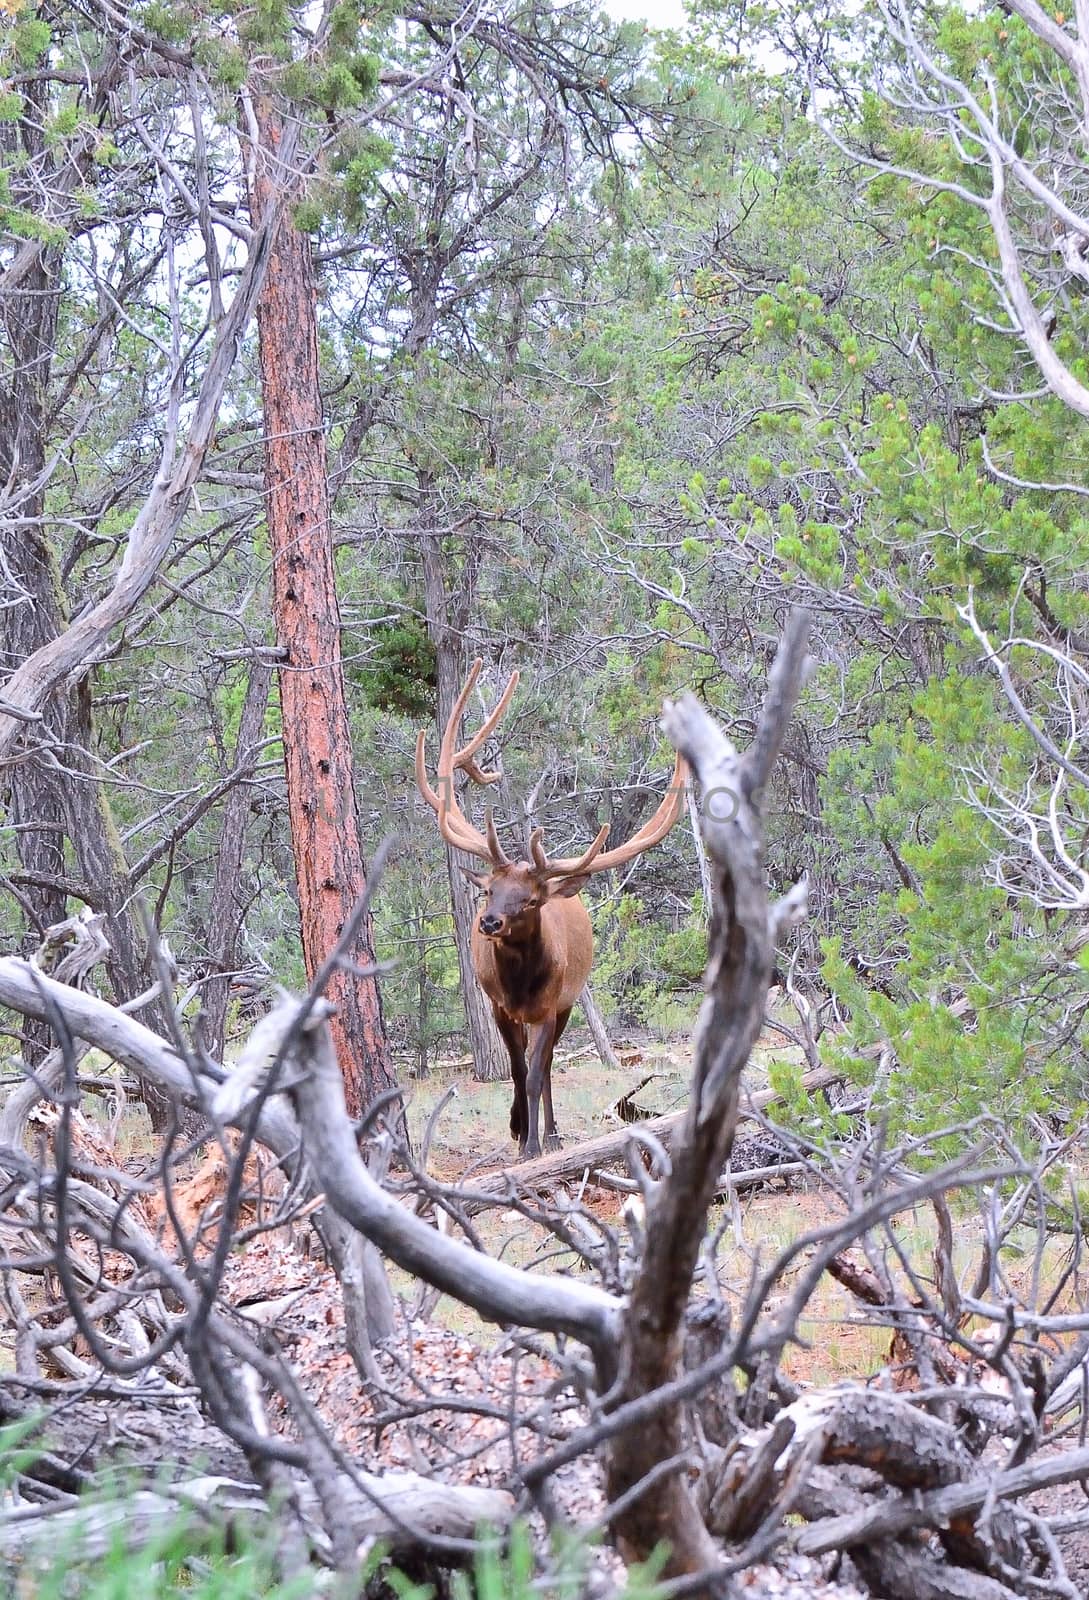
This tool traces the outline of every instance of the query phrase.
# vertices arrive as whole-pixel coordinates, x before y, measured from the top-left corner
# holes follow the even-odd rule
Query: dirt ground
[[[517,1174],[516,1150],[507,1130],[511,1094],[510,1083],[476,1083],[461,1070],[437,1071],[409,1087],[408,1120],[417,1149],[432,1114],[452,1089],[436,1120],[427,1158],[427,1172],[444,1183],[468,1181],[507,1166]],[[641,1113],[655,1116],[684,1106],[690,1066],[686,1047],[650,1039],[622,1044],[622,1070],[612,1073],[591,1053],[558,1062],[552,1071],[557,1121],[566,1145],[593,1137],[619,1125],[614,1109],[619,1098],[630,1095]],[[740,1298],[745,1291],[757,1252],[764,1263],[799,1236],[843,1213],[834,1193],[822,1186],[778,1181],[746,1197],[722,1244],[724,1291]],[[889,1338],[858,1315],[857,1302],[830,1279],[824,1280],[799,1331],[802,1342],[790,1348],[784,1368],[795,1381],[817,1385],[872,1375],[886,1359]],[[488,1249],[517,1265],[529,1265],[546,1248],[555,1266],[554,1241],[512,1212],[494,1211],[473,1219]],[[495,1332],[459,1304],[444,1297],[432,1313],[445,1326],[490,1343]],[[622,1195],[591,1183],[580,1190],[582,1202],[603,1221],[623,1232]],[[766,1086],[768,1059],[791,1057],[771,1033],[762,1040],[746,1078],[751,1090]],[[930,1239],[931,1218],[921,1215],[913,1224],[923,1241]],[[787,1293],[802,1263],[783,1279],[782,1291]],[[962,1243],[966,1255],[973,1249],[970,1227]],[[582,1042],[576,1034],[571,1045],[577,1049]]]

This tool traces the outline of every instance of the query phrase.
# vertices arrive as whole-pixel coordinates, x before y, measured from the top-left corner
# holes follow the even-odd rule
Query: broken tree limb
[[[898,1498],[846,1515],[825,1518],[799,1533],[793,1543],[806,1554],[817,1555],[853,1547],[920,1528],[941,1526],[950,1520],[975,1513],[986,1503],[1018,1498],[1043,1489],[1089,1477],[1089,1446],[1041,1460],[1037,1459],[1001,1473],[986,1472],[973,1479],[926,1492],[912,1499]]]
[[[762,804],[806,671],[810,616],[799,608],[789,616],[771,672],[751,748],[740,756],[719,725],[691,694],[666,706],[662,724],[668,738],[694,769],[701,788],[700,822],[711,867],[714,901],[705,998],[697,1025],[689,1100],[673,1136],[671,1172],[648,1190],[644,1251],[630,1293],[630,1312],[621,1326],[622,1340],[613,1357],[615,1378],[609,1401],[615,1410],[636,1397],[667,1387],[676,1376],[683,1348],[682,1325],[704,1237],[707,1213],[731,1150],[740,1110],[741,1076],[762,1028],[775,957],[775,929],[784,912],[770,907],[764,860]],[[626,1560],[644,1560],[664,1545],[670,1549],[662,1575],[667,1579],[711,1572],[720,1559],[687,1479],[676,1473],[615,1520],[618,1547]],[[662,1462],[676,1457],[686,1446],[687,1418],[680,1401],[610,1441],[605,1459],[609,1500],[620,1500]],[[790,898],[790,907],[800,909],[801,894]]]
[[[118,1439],[109,1414],[121,1395],[107,1399],[75,1392],[33,1431],[33,1440],[43,1439],[40,1453],[29,1452],[20,1481],[53,1490],[41,1517],[48,1519],[50,1550],[60,1541],[86,1559],[119,1545],[139,1549],[157,1528],[174,1525],[189,1512],[268,1522],[269,1509],[263,1490],[249,1479],[244,1455],[198,1409],[193,1399],[171,1405],[144,1392],[124,1395],[128,1411],[138,1422]],[[378,1474],[357,1469],[340,1485],[355,1544],[378,1538],[395,1552],[407,1553],[432,1540],[472,1541],[482,1526],[505,1527],[514,1516],[514,1496],[503,1490],[447,1484],[406,1470]],[[0,1549],[5,1557],[21,1557],[41,1541],[43,1525],[25,1498],[0,1509]],[[156,1478],[156,1490],[137,1489],[115,1502],[88,1505],[78,1499],[123,1458],[126,1466]],[[322,1512],[310,1483],[301,1475],[292,1482],[300,1510],[315,1543],[321,1543]],[[0,1423],[32,1419],[34,1408],[14,1395],[18,1380],[0,1384]],[[178,1444],[185,1439],[185,1459],[199,1457],[205,1464],[205,1475],[171,1478],[172,1471],[183,1467]]]
[[[23,660],[3,683],[4,710],[0,711],[0,762],[9,762],[29,721],[41,713],[60,684],[99,658],[115,628],[125,621],[156,578],[188,510],[191,496],[214,438],[222,397],[267,272],[271,238],[280,217],[283,200],[253,234],[234,300],[216,330],[215,341],[198,390],[189,409],[189,437],[182,437],[184,367],[180,359],[172,380],[163,447],[152,487],[131,525],[111,587],[101,599],[86,607],[64,631]]]
[[[933,1311],[920,1300],[908,1302],[889,1279],[882,1285],[871,1266],[862,1266],[845,1251],[828,1263],[828,1274],[862,1303],[881,1312],[891,1334],[888,1359],[894,1371],[894,1383],[900,1389],[938,1381],[952,1385],[965,1380],[966,1370],[963,1356],[950,1343]]]
[[[801,1161],[786,1162],[736,1171],[729,1170],[720,1175],[717,1194],[737,1193],[780,1179],[799,1177],[813,1170],[809,1163]],[[602,1188],[626,1194],[641,1194],[641,1186],[637,1181],[599,1169],[592,1175],[591,1182]]]
[[[505,1527],[514,1518],[515,1498],[507,1491],[467,1485],[452,1485],[405,1470],[379,1475],[360,1473],[358,1478],[372,1502],[368,1505],[358,1502],[353,1520],[353,1532],[389,1543],[394,1554],[412,1547],[413,1541],[405,1538],[406,1526],[438,1539],[472,1540],[485,1527]]]
[[[196,1072],[171,1045],[144,1024],[96,996],[71,987],[41,973],[32,963],[15,957],[0,958],[0,1004],[47,1022],[59,1012],[75,1039],[93,1045],[183,1105],[210,1101],[228,1075],[216,1063],[205,1063],[208,1072]],[[314,1219],[345,1291],[365,1295],[367,1305],[358,1307],[357,1323],[366,1325],[371,1341],[387,1339],[393,1328],[393,1304],[379,1258],[369,1249],[365,1252],[366,1284],[358,1283],[358,1247],[347,1224],[334,1212],[325,1211]],[[274,1095],[261,1108],[256,1133],[257,1140],[280,1159],[290,1176],[299,1166],[300,1130],[285,1096]],[[361,1368],[366,1366],[367,1352],[353,1348],[353,1357]],[[315,1193],[308,1176],[303,1176],[303,1192]],[[244,1125],[248,1111],[239,1119]]]
[[[604,1020],[594,998],[589,981],[587,981],[579,997],[579,1001],[598,1056],[603,1065],[610,1070],[619,1070],[620,1062],[609,1038]]]
[[[983,1572],[952,1565],[924,1545],[892,1538],[878,1538],[851,1546],[849,1554],[869,1590],[890,1600],[1014,1600],[1018,1592]],[[860,1515],[868,1499],[829,1467],[815,1467],[808,1475],[804,1504],[799,1508],[808,1518],[821,1519],[820,1528],[851,1515]]]
[[[24,1509],[20,1520],[0,1514],[0,1541],[6,1558],[16,1557],[33,1565],[33,1553],[48,1528],[50,1550],[55,1550],[58,1542],[80,1559],[99,1558],[118,1549],[142,1550],[155,1533],[176,1529],[190,1513],[203,1513],[196,1521],[205,1525],[208,1512],[233,1520],[242,1517],[258,1526],[271,1515],[259,1488],[243,1481],[207,1476],[177,1482],[169,1491],[137,1490],[114,1502],[92,1505],[75,1503],[58,1511],[55,1501],[35,1516]],[[505,1528],[513,1518],[514,1496],[504,1491],[472,1486],[450,1485],[405,1471],[381,1475],[358,1472],[343,1480],[349,1499],[350,1535],[357,1545],[380,1540],[394,1556],[409,1554],[427,1545],[427,1540],[473,1540],[484,1527]],[[297,1486],[304,1508],[310,1486],[303,1480]],[[418,1529],[421,1539],[405,1531]]]
[[[336,1212],[404,1269],[471,1306],[489,1320],[570,1335],[586,1344],[600,1359],[616,1348],[623,1301],[603,1290],[571,1278],[527,1272],[491,1258],[457,1240],[445,1238],[373,1181],[358,1153],[353,1127],[345,1109],[343,1084],[326,1027],[321,1026],[295,1036],[291,1095],[301,1124],[307,1158],[329,1202]],[[291,1024],[284,1004],[284,1025]]]
[[[776,1502],[802,1463],[810,1483],[796,1507],[814,1526],[795,1541],[809,1556],[864,1544],[868,1570],[881,1575],[880,1591],[905,1596],[931,1592],[958,1595],[1000,1595],[1004,1589],[975,1586],[974,1573],[997,1569],[1024,1570],[1030,1558],[1015,1518],[1001,1496],[987,1499],[995,1474],[965,1446],[958,1428],[896,1393],[853,1386],[807,1393],[780,1412],[771,1426],[739,1440],[736,1450],[722,1459],[720,1482],[712,1485],[711,1520],[716,1530],[733,1537],[751,1532],[760,1508]],[[901,1527],[895,1520],[896,1511],[916,1511],[928,1504],[941,1505],[944,1491],[977,1490],[990,1509],[978,1525],[971,1515],[940,1514]],[[916,1526],[930,1527],[940,1537],[948,1559],[929,1576],[930,1556],[920,1571],[909,1547],[897,1544],[897,1533],[913,1532]],[[932,1587],[938,1570],[949,1579],[946,1592]],[[895,1514],[891,1525],[881,1520],[887,1511]],[[832,1542],[833,1526],[841,1542]]]

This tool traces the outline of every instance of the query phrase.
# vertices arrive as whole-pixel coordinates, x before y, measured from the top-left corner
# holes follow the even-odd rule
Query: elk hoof
[[[544,1144],[544,1148],[546,1152],[556,1151],[563,1148],[563,1140],[557,1130],[545,1135]]]
[[[526,1161],[535,1159],[541,1155],[540,1144],[528,1142],[520,1148],[518,1161]]]

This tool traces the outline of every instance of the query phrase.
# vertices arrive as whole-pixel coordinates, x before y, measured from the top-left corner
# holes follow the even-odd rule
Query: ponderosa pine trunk
[[[272,243],[266,279],[256,307],[264,416],[267,514],[272,560],[273,605],[277,642],[284,653],[278,672],[288,801],[305,965],[311,979],[336,943],[366,884],[354,789],[354,767],[344,683],[334,564],[323,409],[320,391],[315,279],[310,246],[286,210]],[[325,991],[338,1010],[331,1024],[350,1114],[357,1117],[376,1096],[394,1085],[377,982],[339,969]],[[252,102],[259,142],[254,161],[250,207],[255,226],[277,200],[283,178],[276,165],[282,130],[274,105],[260,95]],[[361,926],[347,958],[359,968],[374,962],[370,919]]]

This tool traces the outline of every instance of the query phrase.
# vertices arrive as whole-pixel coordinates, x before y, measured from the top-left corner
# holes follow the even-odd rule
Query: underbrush
[[[233,1520],[190,1506],[168,1511],[169,1499],[184,1500],[184,1483],[152,1494],[120,1479],[89,1496],[81,1511],[52,1516],[48,1506],[23,1503],[25,1539],[0,1551],[0,1592],[24,1600],[312,1600],[552,1600],[575,1600],[584,1593],[594,1543],[584,1538],[556,1539],[543,1559],[525,1522],[515,1523],[502,1543],[481,1531],[481,1544],[468,1570],[438,1570],[426,1578],[403,1571],[377,1544],[363,1554],[357,1575],[345,1579],[309,1563],[291,1577],[282,1576],[284,1551],[276,1549],[274,1528],[251,1518]],[[0,1487],[6,1500],[17,1496],[20,1476],[38,1456],[24,1444],[26,1424],[0,1431]],[[630,1572],[623,1600],[655,1600],[657,1560]]]

